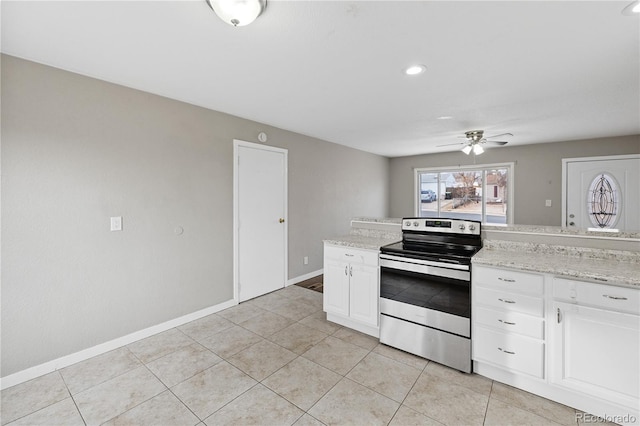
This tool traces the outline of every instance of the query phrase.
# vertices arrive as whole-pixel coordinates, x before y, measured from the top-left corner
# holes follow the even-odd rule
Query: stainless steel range
[[[380,342],[468,373],[472,371],[470,334],[471,292],[471,258],[481,247],[480,222],[467,220],[436,218],[404,218],[402,222],[403,241],[381,247],[380,262],[381,269],[380,276]]]

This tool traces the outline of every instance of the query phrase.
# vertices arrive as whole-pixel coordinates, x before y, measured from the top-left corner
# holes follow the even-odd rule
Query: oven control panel
[[[466,220],[458,219],[434,218],[403,218],[402,223],[402,231],[409,231],[434,232],[455,234],[480,235],[481,222]]]

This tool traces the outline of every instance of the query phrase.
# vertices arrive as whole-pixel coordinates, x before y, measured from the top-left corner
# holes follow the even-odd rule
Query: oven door
[[[447,265],[439,266],[433,262],[381,254],[380,259],[380,308],[382,314],[470,338],[470,314],[471,310],[470,289],[470,272],[467,266],[463,266],[468,270],[450,269]],[[462,265],[454,265],[458,268]]]

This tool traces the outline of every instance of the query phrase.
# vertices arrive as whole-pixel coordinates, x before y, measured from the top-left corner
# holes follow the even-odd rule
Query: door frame
[[[561,222],[561,227],[566,228],[567,226],[567,220],[566,216],[567,212],[567,179],[568,163],[577,162],[603,161],[612,160],[636,159],[640,158],[640,154],[627,154],[625,155],[597,156],[591,157],[567,158],[562,158],[562,177],[561,210],[562,217]]]
[[[237,305],[239,302],[239,233],[239,218],[240,214],[239,203],[239,173],[240,147],[244,147],[266,151],[281,153],[284,155],[284,217],[285,221],[284,232],[284,275],[283,286],[286,286],[288,274],[288,150],[286,149],[234,139],[233,142],[233,299]]]

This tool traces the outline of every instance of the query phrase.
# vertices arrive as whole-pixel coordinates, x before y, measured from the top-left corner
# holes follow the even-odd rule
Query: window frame
[[[482,218],[481,224],[485,225],[496,226],[509,226],[513,224],[515,193],[514,188],[515,162],[506,162],[504,163],[481,164],[467,165],[428,167],[418,167],[414,168],[414,186],[413,190],[414,194],[414,211],[415,217],[420,217],[421,197],[421,193],[420,174],[425,173],[459,172],[482,171],[482,210],[481,214]],[[486,223],[486,204],[485,197],[487,193],[486,182],[486,172],[495,169],[507,169],[508,176],[507,187],[508,194],[511,195],[507,199],[507,207],[506,224]],[[437,210],[439,216],[440,214],[440,194],[438,194],[438,201]]]

